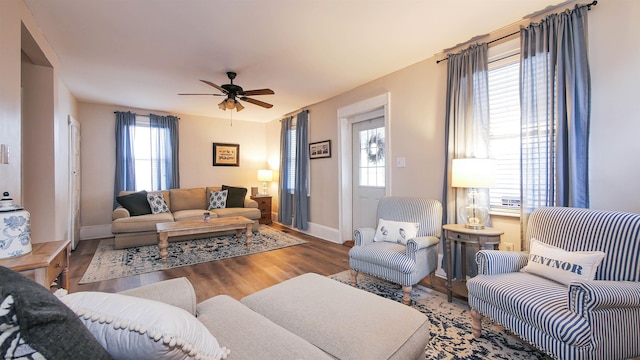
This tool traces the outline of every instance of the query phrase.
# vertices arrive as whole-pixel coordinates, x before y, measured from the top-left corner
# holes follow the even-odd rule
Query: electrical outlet
[[[513,243],[505,242],[506,243],[502,243],[504,251],[514,251],[514,247]]]

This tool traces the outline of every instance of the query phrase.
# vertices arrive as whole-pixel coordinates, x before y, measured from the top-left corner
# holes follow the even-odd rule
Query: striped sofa
[[[409,304],[412,287],[428,275],[433,275],[437,267],[438,253],[438,245],[440,240],[442,221],[442,204],[437,200],[414,197],[400,197],[386,196],[379,201],[377,209],[377,219],[419,223],[417,236],[405,244],[381,241],[373,241],[376,229],[370,228],[359,228],[354,231],[355,246],[349,251],[349,262],[351,270],[353,284],[356,285],[358,272],[362,272],[403,286],[403,304]]]
[[[476,255],[479,275],[467,281],[469,305],[471,309],[473,336],[481,337],[481,316],[486,316],[556,359],[623,359],[640,356],[640,215],[628,213],[587,209],[547,207],[535,210],[530,216],[526,234],[527,241],[533,238],[568,251],[601,251],[606,254],[592,281],[574,281],[568,286],[525,272],[518,271],[528,263],[528,254],[522,253],[482,250]]]

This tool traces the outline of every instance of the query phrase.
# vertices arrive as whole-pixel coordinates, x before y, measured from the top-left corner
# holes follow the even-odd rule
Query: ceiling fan
[[[244,101],[266,108],[270,108],[274,106],[268,103],[247,97],[247,96],[264,95],[271,95],[275,94],[273,90],[269,89],[243,90],[243,88],[233,83],[237,73],[230,71],[226,73],[230,80],[230,84],[225,84],[220,86],[206,80],[199,80],[202,82],[213,87],[222,92],[222,94],[204,94],[200,93],[194,94],[181,93],[177,95],[200,95],[223,96],[227,98],[217,105],[221,110],[234,109],[234,108],[238,111],[244,110],[244,107],[237,99]]]

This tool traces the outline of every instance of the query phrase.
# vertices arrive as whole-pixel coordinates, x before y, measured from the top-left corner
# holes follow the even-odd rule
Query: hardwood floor
[[[218,294],[226,294],[237,299],[296,276],[309,272],[313,272],[323,275],[329,275],[349,269],[348,258],[349,247],[316,238],[273,223],[272,227],[308,241],[308,243],[267,252],[226,259],[123,278],[85,284],[78,284],[89,264],[100,240],[82,240],[71,254],[69,276],[69,292],[88,291],[117,292],[168,279],[183,277],[188,278],[195,288],[197,301],[200,302]],[[433,288],[442,292],[446,289],[442,280],[437,278]],[[430,286],[428,276],[420,285]]]

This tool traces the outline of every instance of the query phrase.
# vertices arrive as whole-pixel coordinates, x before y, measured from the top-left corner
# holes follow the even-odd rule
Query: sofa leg
[[[351,277],[351,281],[353,287],[357,286],[357,277],[359,272],[355,270],[351,269],[350,271]]]
[[[409,305],[410,303],[410,295],[412,290],[412,286],[404,286],[403,284],[402,288],[403,292],[403,296],[402,303],[406,305]]]
[[[482,327],[481,323],[483,316],[477,310],[473,309],[471,309],[470,314],[471,314],[472,322],[472,329],[473,337],[477,339],[481,337]]]

